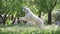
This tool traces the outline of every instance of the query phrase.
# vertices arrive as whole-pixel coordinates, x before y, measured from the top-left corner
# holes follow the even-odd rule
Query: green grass
[[[41,29],[36,30],[36,27],[33,25],[26,25],[18,24],[20,25],[16,24],[18,25],[7,25],[9,26],[0,25],[0,34],[60,34],[60,29],[54,30],[47,30],[49,29],[43,30],[39,30]]]

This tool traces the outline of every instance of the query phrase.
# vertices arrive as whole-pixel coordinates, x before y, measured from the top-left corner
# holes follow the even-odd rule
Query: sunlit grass
[[[56,27],[55,25],[48,25],[48,26],[46,26],[46,28],[49,28],[44,30],[40,30],[40,29],[36,30],[36,27],[34,25],[22,25],[20,24],[18,25],[18,24],[17,25],[9,25],[9,26],[0,26],[0,34],[60,34],[60,27],[59,27],[55,30]],[[55,27],[54,26],[55,26]],[[49,29],[50,28],[50,29]]]

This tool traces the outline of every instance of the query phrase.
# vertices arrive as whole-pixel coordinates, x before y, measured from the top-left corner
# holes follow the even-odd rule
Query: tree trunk
[[[39,14],[39,18],[41,18],[41,14]]]
[[[41,18],[41,10],[39,10],[39,18]]]
[[[0,24],[3,24],[3,18],[0,14],[0,19],[1,17],[0,21],[1,19]]]
[[[13,17],[12,24],[14,24],[15,23],[16,17]]]
[[[20,22],[19,17],[17,18],[18,20],[18,25]]]
[[[52,20],[51,13],[53,11],[49,10],[51,11],[48,11],[48,23],[49,25],[52,24]]]
[[[3,23],[1,24],[5,25],[5,22],[7,18],[6,15],[2,16],[0,14],[1,19],[2,17]]]
[[[7,18],[6,15],[4,15],[3,20],[4,21],[3,23],[5,26],[5,22]]]

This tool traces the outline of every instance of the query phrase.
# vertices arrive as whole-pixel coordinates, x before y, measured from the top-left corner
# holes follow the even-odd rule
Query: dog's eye
[[[23,9],[24,12],[26,9]]]
[[[26,10],[25,7],[24,10]]]
[[[24,12],[24,9],[23,10]]]

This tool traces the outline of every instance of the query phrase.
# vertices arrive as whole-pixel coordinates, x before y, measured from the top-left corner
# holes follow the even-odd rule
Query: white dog
[[[24,20],[31,21],[31,22],[36,24],[37,25],[39,29],[43,29],[44,27],[44,21],[32,13],[30,9],[26,7],[24,7],[23,10],[26,14],[22,19]]]

